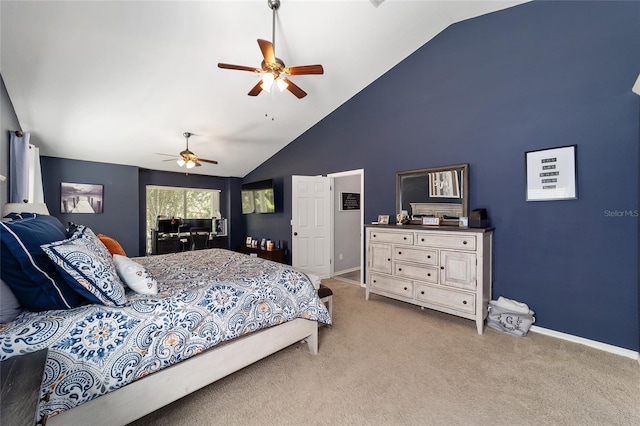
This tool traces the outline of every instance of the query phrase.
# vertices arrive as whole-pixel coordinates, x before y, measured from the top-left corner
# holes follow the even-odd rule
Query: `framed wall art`
[[[577,151],[577,145],[571,145],[562,147],[525,152],[526,188],[526,201],[544,201],[577,199],[577,169],[576,165]]]
[[[103,213],[104,204],[103,199],[103,185],[99,184],[91,184],[73,183],[61,182],[61,213]]]
[[[360,193],[346,192],[340,192],[340,202],[339,211],[353,211],[360,210]]]

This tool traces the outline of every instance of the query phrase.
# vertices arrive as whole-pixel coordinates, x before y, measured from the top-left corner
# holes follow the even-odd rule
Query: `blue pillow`
[[[111,253],[97,237],[91,229],[79,224],[69,239],[50,243],[40,246],[60,270],[67,283],[79,293],[94,303],[112,306],[125,304],[126,299],[124,286],[117,273]]]
[[[0,278],[0,324],[8,323],[13,321],[23,310],[19,302],[9,287]]]
[[[0,222],[0,277],[10,288],[22,306],[30,311],[41,311],[53,309],[68,309],[88,303],[88,301],[68,285],[54,264],[39,246],[66,238],[66,230],[60,221],[52,216],[36,214],[32,217]]]

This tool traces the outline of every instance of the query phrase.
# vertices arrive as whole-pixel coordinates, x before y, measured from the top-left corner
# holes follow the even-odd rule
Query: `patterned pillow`
[[[36,312],[55,309],[67,309],[87,304],[87,300],[69,286],[58,269],[41,248],[41,245],[67,238],[66,229],[58,219],[50,215],[23,214],[21,219],[16,215],[13,220],[0,222],[0,274],[2,279],[11,289],[16,298],[25,309]]]
[[[155,278],[150,274],[148,270],[141,265],[125,256],[114,254],[113,258],[116,269],[119,275],[126,285],[137,293],[150,295],[154,295],[158,293],[157,282]]]
[[[41,247],[61,271],[68,284],[81,294],[94,303],[108,305],[121,305],[125,303],[125,291],[122,283],[115,269],[111,254],[95,235],[91,229],[82,225],[78,225],[70,238],[65,240],[43,245]]]

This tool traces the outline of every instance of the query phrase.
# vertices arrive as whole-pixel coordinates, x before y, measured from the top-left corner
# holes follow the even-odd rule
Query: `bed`
[[[117,273],[106,277],[104,269],[97,273],[96,286],[122,277],[124,293],[109,292],[110,285],[85,298],[103,298],[102,303],[81,303],[70,308],[23,312],[10,322],[0,325],[0,360],[45,348],[49,349],[42,385],[39,419],[46,419],[47,425],[100,424],[126,424],[250,364],[292,344],[306,340],[311,354],[317,354],[318,323],[331,324],[331,319],[307,275],[286,265],[222,249],[212,249],[129,259],[122,255],[110,253],[89,228],[78,226],[65,231],[65,238],[40,245],[53,265],[53,271],[72,273],[68,263],[78,262],[78,239],[81,246],[92,245],[90,260],[94,262],[99,251],[108,265],[110,255]],[[3,221],[0,227],[2,234],[2,280],[16,280],[7,271],[11,265],[6,242],[14,237]],[[79,281],[87,291],[90,274],[85,269],[77,268],[83,279],[64,277],[74,287]],[[14,286],[17,297],[21,290]]]

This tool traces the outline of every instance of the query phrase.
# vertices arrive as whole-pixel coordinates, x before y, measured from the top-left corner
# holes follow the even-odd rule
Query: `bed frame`
[[[296,319],[289,322],[252,333],[248,335],[222,344],[172,366],[133,382],[115,391],[106,394],[72,409],[48,418],[44,422],[47,426],[91,424],[125,425],[222,378],[299,341],[306,340],[310,353],[316,356],[318,349],[318,322],[304,319]]]

